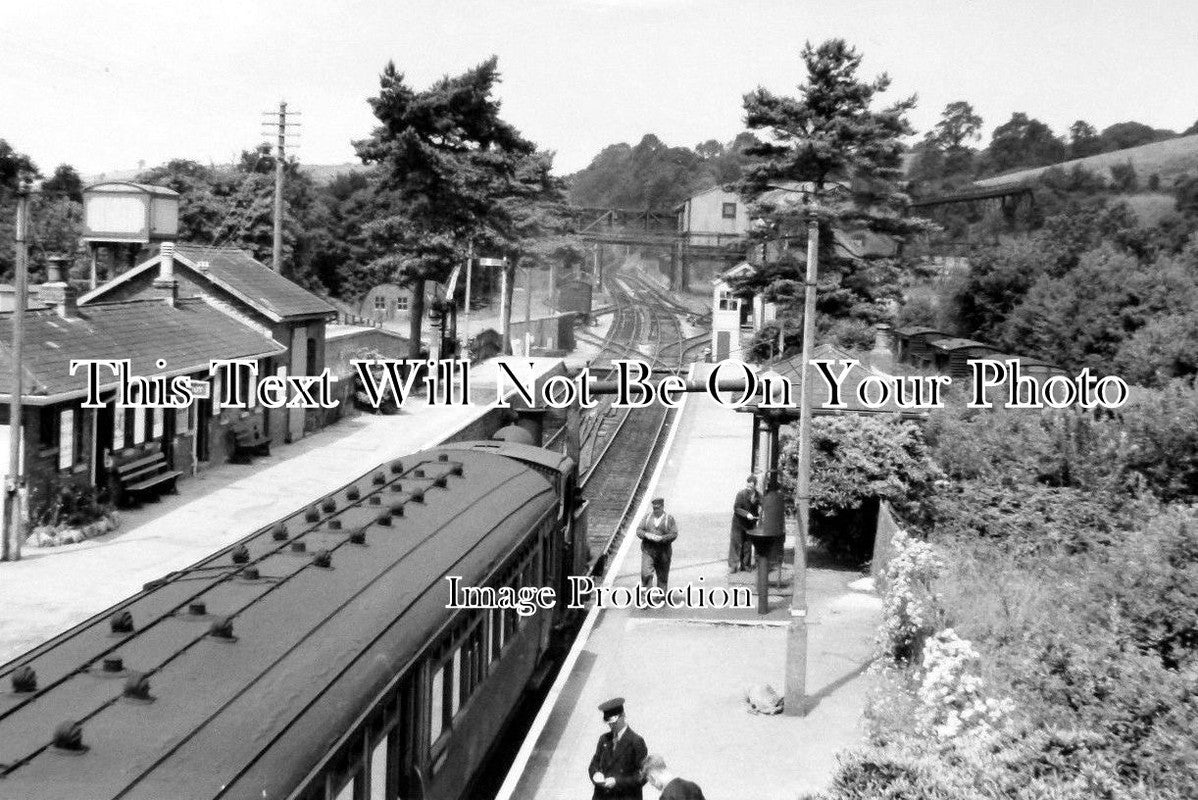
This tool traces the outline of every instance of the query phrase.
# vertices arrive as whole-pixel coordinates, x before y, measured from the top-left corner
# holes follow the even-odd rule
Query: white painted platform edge
[[[575,663],[587,644],[592,631],[603,611],[597,607],[591,607],[575,641],[518,752],[514,762],[494,800],[511,800],[539,740],[571,676]],[[634,531],[648,510],[667,463],[690,395],[683,394],[661,455],[628,531]],[[608,587],[612,585],[636,537],[626,534],[615,558],[609,567],[602,586]],[[688,372],[688,380],[693,379],[694,365]]]

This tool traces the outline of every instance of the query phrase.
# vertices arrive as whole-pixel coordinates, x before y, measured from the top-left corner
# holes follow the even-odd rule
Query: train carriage
[[[465,586],[554,586],[562,599],[567,578],[585,563],[585,505],[578,496],[573,462],[557,453],[506,441],[441,446],[377,468],[337,491],[198,563],[147,586],[142,592],[0,668],[0,797],[27,800],[213,800],[217,798],[324,800],[468,797],[471,781],[531,680],[543,667],[567,618],[564,606],[522,617],[512,609],[450,609],[449,576],[459,576]]]

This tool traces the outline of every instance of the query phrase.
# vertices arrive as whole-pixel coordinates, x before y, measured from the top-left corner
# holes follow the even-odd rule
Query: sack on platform
[[[747,704],[749,713],[770,715],[782,713],[783,708],[783,698],[770,686],[766,684],[749,686],[745,693],[745,700]]]

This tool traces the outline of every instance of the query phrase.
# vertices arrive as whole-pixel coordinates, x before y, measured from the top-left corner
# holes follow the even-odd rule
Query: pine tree
[[[371,264],[382,280],[394,279],[412,288],[412,356],[419,355],[425,281],[445,281],[455,266],[461,264],[471,242],[476,253],[505,254],[513,260],[522,253],[521,241],[542,229],[524,217],[530,205],[548,204],[562,199],[561,184],[549,175],[550,154],[537,152],[536,146],[500,117],[500,103],[491,95],[500,75],[495,56],[456,77],[445,76],[423,91],[414,91],[391,62],[380,76],[380,93],[369,101],[380,124],[369,138],[354,144],[363,163],[380,165],[377,195],[381,216],[365,227],[377,255]]]
[[[858,77],[862,56],[842,39],[832,39],[815,47],[808,43],[800,53],[809,76],[796,97],[779,96],[761,87],[745,96],[746,126],[766,134],[761,142],[745,150],[753,159],[737,188],[751,205],[753,216],[759,220],[751,234],[760,243],[782,244],[779,256],[750,279],[745,288],[762,289],[780,304],[783,320],[795,334],[801,327],[794,318],[801,315],[804,258],[800,245],[810,213],[817,214],[821,231],[819,311],[826,327],[836,319],[874,322],[886,315],[885,301],[898,295],[899,284],[894,259],[859,258],[846,243],[846,233],[868,231],[899,236],[928,227],[923,221],[906,216],[909,199],[902,187],[902,138],[913,132],[906,115],[916,104],[912,96],[877,111],[873,107],[875,100],[891,83],[885,74],[869,82]]]

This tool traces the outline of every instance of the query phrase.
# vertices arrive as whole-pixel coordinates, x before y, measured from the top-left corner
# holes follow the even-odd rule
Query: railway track
[[[673,411],[655,404],[643,409],[611,409],[611,397],[607,396],[583,426],[583,490],[589,501],[588,524],[592,574],[601,575],[606,570],[608,558],[618,546],[644,491],[644,480],[660,455],[665,431],[673,419]],[[684,338],[678,309],[661,298],[659,294],[646,291],[647,282],[630,275],[612,278],[610,290],[617,308],[617,317],[599,355],[593,363],[609,365],[613,358],[637,357],[659,369],[663,368],[677,373],[683,369],[686,355],[702,344],[698,337]]]

